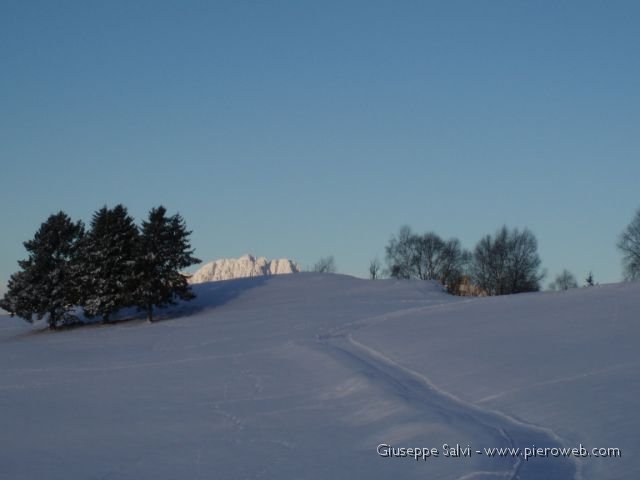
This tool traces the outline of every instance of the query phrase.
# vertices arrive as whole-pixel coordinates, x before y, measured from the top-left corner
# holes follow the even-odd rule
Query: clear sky
[[[340,272],[365,276],[370,258],[384,258],[384,246],[401,225],[458,237],[467,248],[502,225],[530,228],[538,237],[540,254],[550,279],[565,266],[582,280],[591,269],[602,284],[621,280],[620,256],[615,247],[617,237],[640,205],[640,2],[539,1],[312,1],[83,1],[4,1],[0,2],[0,165],[1,185],[0,286],[4,284],[25,253],[21,242],[32,237],[42,220],[60,209],[88,223],[92,212],[103,205],[125,204],[138,220],[159,203],[187,218],[197,255],[205,261],[252,252],[258,256],[295,258],[304,267],[325,255],[334,254]]]

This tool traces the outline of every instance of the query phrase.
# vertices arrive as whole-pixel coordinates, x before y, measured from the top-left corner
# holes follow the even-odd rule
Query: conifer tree
[[[124,307],[135,305],[133,294],[136,284],[135,269],[139,235],[137,227],[124,206],[120,204],[110,210],[105,206],[93,214],[90,230],[82,242],[81,253],[77,267],[83,286],[82,306],[87,317],[101,316],[104,323],[108,322],[111,316]]]
[[[22,270],[12,274],[8,280],[7,289],[2,299],[0,299],[0,307],[11,314],[11,316],[19,316],[27,321],[31,323],[33,320],[34,304],[33,300],[35,297],[32,293],[32,291],[29,271]]]
[[[79,300],[78,296],[80,287],[72,266],[79,244],[84,233],[83,222],[74,223],[63,211],[56,214],[52,215],[42,224],[32,240],[24,242],[25,248],[29,254],[28,259],[18,261],[21,270],[13,274],[8,283],[8,290],[0,303],[0,307],[30,322],[47,316],[50,328],[54,329],[61,323],[68,323],[75,320],[72,310]]]
[[[195,298],[187,281],[187,277],[180,272],[193,264],[201,263],[199,259],[195,258],[189,240],[191,232],[187,230],[185,222],[179,214],[168,217],[163,206],[151,209],[147,220],[143,222],[140,235],[138,260],[136,270],[137,277],[136,281],[137,287],[135,293],[136,302],[139,308],[146,311],[149,322],[153,322],[153,307],[161,308],[171,304],[175,304],[177,299],[188,300]]]
[[[585,280],[586,283],[585,286],[590,287],[594,286],[595,285],[594,281],[594,277],[592,272],[590,271],[588,275]]]

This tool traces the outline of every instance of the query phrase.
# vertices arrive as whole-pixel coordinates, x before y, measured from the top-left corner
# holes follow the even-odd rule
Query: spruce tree
[[[78,246],[84,233],[84,227],[82,222],[75,223],[61,210],[59,213],[52,215],[42,224],[32,240],[24,242],[25,248],[29,254],[28,259],[18,261],[21,270],[13,274],[8,283],[8,290],[0,303],[0,307],[30,322],[47,316],[50,328],[54,329],[61,323],[69,323],[77,319],[72,313],[74,306],[78,303],[80,287],[72,265],[78,251]]]
[[[0,307],[10,313],[11,316],[19,316],[29,322],[33,322],[34,302],[35,297],[32,293],[32,284],[29,271],[22,270],[12,274],[9,279],[4,297],[0,301]]]
[[[195,297],[182,270],[201,261],[194,256],[189,240],[191,232],[187,230],[185,222],[179,214],[168,217],[163,206],[151,209],[147,220],[142,223],[136,272],[137,276],[137,287],[135,292],[136,302],[139,308],[146,311],[149,322],[153,322],[153,307],[161,308],[171,304],[175,304],[177,299],[190,300]]]
[[[592,273],[591,270],[585,280],[586,284],[585,286],[589,287],[594,286],[594,278]]]
[[[105,206],[93,214],[90,230],[82,243],[80,260],[77,267],[84,285],[82,303],[85,313],[88,317],[101,316],[104,323],[108,322],[111,316],[124,307],[135,305],[133,294],[136,286],[135,269],[139,235],[137,227],[124,206],[120,204],[110,210]]]

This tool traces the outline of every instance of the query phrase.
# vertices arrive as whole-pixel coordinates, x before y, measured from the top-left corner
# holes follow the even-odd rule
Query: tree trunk
[[[149,303],[147,307],[148,317],[148,322],[151,323],[153,322],[153,304]]]

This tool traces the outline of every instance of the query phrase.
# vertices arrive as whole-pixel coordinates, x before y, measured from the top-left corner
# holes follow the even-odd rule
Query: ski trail
[[[470,299],[442,301],[434,304],[407,308],[389,312],[374,316],[370,316],[353,321],[344,323],[340,325],[329,329],[326,333],[318,334],[317,337],[321,340],[337,337],[344,337],[349,333],[362,328],[368,327],[391,320],[396,319],[415,314],[427,313],[445,310],[450,307],[457,306],[475,301],[475,297]]]
[[[637,366],[640,362],[634,361],[611,366],[611,367],[596,369],[574,375],[566,376],[529,384],[523,387],[514,388],[484,397],[476,401],[476,403],[485,403],[514,393],[518,393],[543,386],[575,381],[590,377],[609,373],[634,366]]]
[[[486,409],[459,398],[452,394],[437,387],[425,376],[401,364],[378,351],[354,339],[350,333],[343,337],[318,338],[318,342],[344,362],[351,363],[371,373],[373,378],[392,390],[406,401],[419,408],[446,413],[462,424],[474,423],[483,430],[490,430],[505,439],[511,447],[528,447],[532,445],[565,446],[567,442],[550,429],[524,422],[497,411]],[[513,480],[519,479],[540,478],[564,480],[571,478],[578,480],[582,479],[580,464],[572,457],[561,459],[545,459],[559,461],[537,462],[525,462],[519,457],[513,459],[512,468],[505,472],[492,472],[492,475]],[[471,475],[486,475],[485,472],[468,473],[466,479]]]

